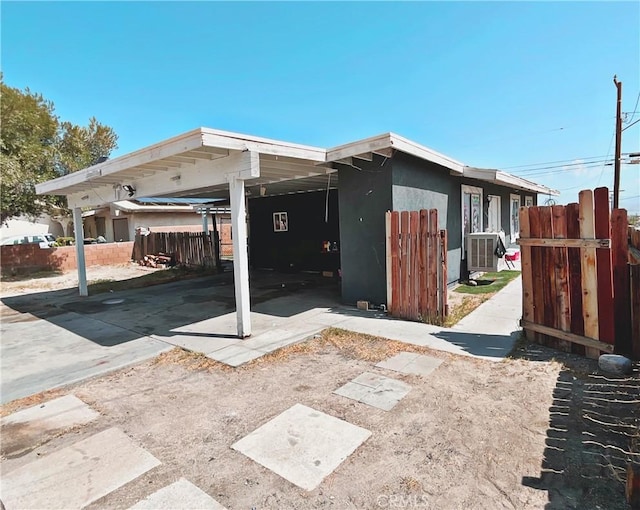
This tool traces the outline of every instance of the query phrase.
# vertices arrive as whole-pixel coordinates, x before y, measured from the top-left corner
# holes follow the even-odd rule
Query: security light
[[[129,185],[123,185],[122,188],[127,192],[129,197],[133,197],[135,195],[136,191],[136,190],[133,186]]]

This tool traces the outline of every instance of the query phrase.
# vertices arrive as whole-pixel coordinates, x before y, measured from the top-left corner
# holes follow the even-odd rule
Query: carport
[[[204,128],[200,128],[151,146],[38,185],[36,189],[38,194],[65,195],[73,215],[80,296],[88,296],[84,252],[82,214],[83,209],[103,206],[132,197],[188,197],[230,198],[234,258],[233,263],[238,337],[243,338],[251,336],[249,273],[247,245],[246,200],[249,195],[262,196],[337,188],[337,173],[326,160],[326,149],[254,137]]]

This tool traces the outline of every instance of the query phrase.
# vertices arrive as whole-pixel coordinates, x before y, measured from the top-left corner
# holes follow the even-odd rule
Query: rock
[[[631,370],[632,363],[630,359],[620,355],[610,354],[604,354],[599,357],[598,363],[601,370],[618,375],[623,375],[628,374]]]

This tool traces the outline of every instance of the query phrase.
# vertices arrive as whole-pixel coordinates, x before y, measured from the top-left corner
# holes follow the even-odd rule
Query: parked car
[[[56,240],[52,234],[47,233],[45,234],[35,234],[20,236],[16,236],[5,239],[0,243],[0,245],[5,246],[10,245],[33,244],[38,244],[42,248],[47,248],[51,247],[55,244]]]

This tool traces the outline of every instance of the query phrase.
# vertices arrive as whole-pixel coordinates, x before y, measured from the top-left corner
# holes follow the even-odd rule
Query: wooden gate
[[[587,189],[579,193],[579,202],[564,206],[520,207],[520,236],[523,294],[523,317],[521,324],[529,338],[558,349],[583,353],[595,359],[602,352],[617,352],[630,355],[640,339],[631,339],[631,282],[628,262],[629,244],[629,229],[626,209],[609,209],[609,193],[607,188],[598,188],[593,192]]]
[[[438,230],[438,214],[436,209],[415,211],[387,211],[386,216],[386,232],[387,246],[386,250],[387,272],[387,307],[392,316],[396,317],[433,323],[441,323],[447,314],[447,230]]]

